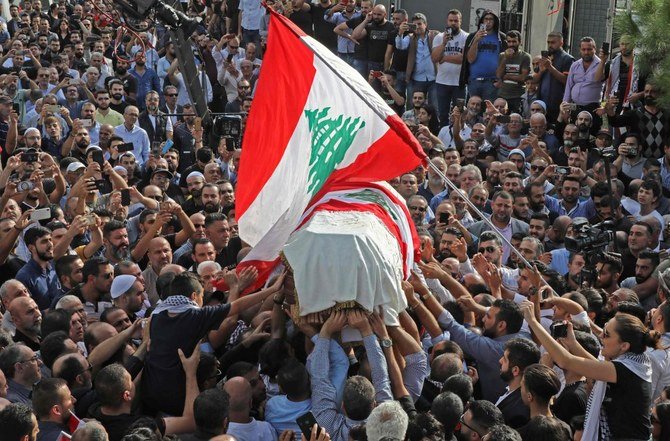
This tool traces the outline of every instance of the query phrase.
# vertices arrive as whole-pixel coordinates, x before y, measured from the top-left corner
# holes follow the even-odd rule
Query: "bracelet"
[[[413,305],[409,305],[412,310],[414,310],[419,307],[419,306],[423,304],[421,302],[417,302]]]
[[[426,295],[420,296],[421,300],[425,300],[424,301],[428,298],[431,297],[431,294],[429,293],[424,294]]]

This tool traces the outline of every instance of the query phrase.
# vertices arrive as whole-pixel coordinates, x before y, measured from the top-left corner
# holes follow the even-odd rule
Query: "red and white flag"
[[[285,17],[270,10],[271,15],[267,49],[244,137],[236,195],[236,214],[241,238],[253,248],[237,269],[252,265],[259,269],[259,281],[264,281],[278,262],[279,253],[289,237],[300,224],[307,209],[318,204],[331,191],[367,188],[374,182],[387,180],[413,169],[426,159],[423,149],[400,118],[356,71],[315,40],[305,34]],[[412,257],[419,244],[414,228],[409,220],[409,230],[398,236],[399,246]],[[405,203],[391,188],[385,188],[383,192],[399,202]],[[404,214],[409,217],[405,207]]]

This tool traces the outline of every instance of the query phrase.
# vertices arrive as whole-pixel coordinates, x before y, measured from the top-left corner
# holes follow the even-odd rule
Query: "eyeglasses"
[[[464,419],[464,415],[462,415],[459,420],[459,421],[461,425],[466,427],[470,430],[474,432],[481,437],[481,436],[480,432],[470,425],[465,422]]]
[[[547,168],[544,166],[531,165],[531,170],[536,170],[543,171]]]
[[[486,247],[482,247],[478,248],[478,252],[483,254],[485,252],[492,253],[496,251],[497,249],[496,247],[492,246],[488,246]]]
[[[24,364],[22,363],[37,362],[39,360],[39,356],[38,355],[34,355],[34,356],[26,360],[21,361],[18,363]]]
[[[221,370],[217,368],[217,370],[215,374],[209,377],[207,377],[207,380],[213,379],[217,379],[222,376],[222,372]]]
[[[425,207],[413,206],[409,206],[409,209],[415,211],[419,211],[424,212],[428,209]]]
[[[166,97],[175,97],[179,95],[175,93],[170,93],[172,94],[165,94]]]
[[[88,364],[87,362],[88,366],[76,374],[75,377],[79,375],[81,375],[87,372],[92,371],[92,366],[89,362]]]
[[[238,86],[239,89],[251,89],[251,86]]]

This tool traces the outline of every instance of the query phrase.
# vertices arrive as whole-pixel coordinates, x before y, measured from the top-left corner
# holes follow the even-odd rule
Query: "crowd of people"
[[[168,30],[159,20],[136,20],[141,32],[119,33],[120,12],[112,3],[96,0],[48,2],[25,0],[11,4],[0,33],[0,270],[0,439],[13,441],[274,440],[452,440],[469,441],[670,440],[670,113],[658,105],[659,85],[640,75],[630,38],[621,35],[615,55],[589,37],[580,38],[578,60],[565,51],[563,35],[552,31],[541,54],[525,53],[520,32],[502,28],[497,14],[485,10],[472,33],[462,28],[462,12],[450,9],[442,30],[429,30],[426,14],[376,6],[372,0],[266,0],[267,7],[283,15],[350,64],[403,119],[426,152],[429,162],[389,181],[405,201],[421,242],[421,257],[402,289],[408,307],[398,315],[399,326],[385,325],[382,311],[337,308],[328,316],[310,320],[291,313],[296,300],[292,271],[277,273],[258,291],[256,269],[234,270],[251,249],[238,235],[234,204],[240,166],[241,139],[222,137],[197,114],[181,69]],[[268,38],[269,14],[258,0],[208,0],[182,4],[188,16],[202,19],[190,39],[201,88],[210,111],[239,115],[244,131]]]

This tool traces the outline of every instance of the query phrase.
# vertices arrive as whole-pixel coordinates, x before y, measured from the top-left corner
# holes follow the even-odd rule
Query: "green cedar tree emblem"
[[[311,152],[309,164],[308,190],[312,195],[319,191],[333,171],[342,161],[346,153],[352,144],[357,133],[365,126],[365,122],[359,117],[346,117],[342,114],[332,118],[328,115],[330,107],[326,107],[322,109],[305,110],[311,134]]]

